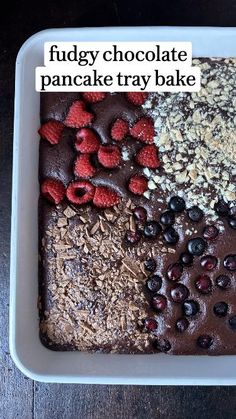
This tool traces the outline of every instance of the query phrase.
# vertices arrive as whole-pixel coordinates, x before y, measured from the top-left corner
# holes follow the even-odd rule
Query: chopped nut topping
[[[57,223],[58,227],[63,227],[67,225],[67,218],[63,217],[64,218],[59,218]]]
[[[76,213],[72,208],[68,206],[64,211],[63,214],[64,212],[65,217],[70,218],[71,218],[76,215]]]
[[[108,346],[114,353],[126,350],[120,345],[123,340],[127,341],[127,352],[143,352],[149,345],[150,337],[138,327],[138,322],[146,317],[148,304],[143,288],[147,274],[143,266],[143,261],[159,250],[160,243],[153,244],[151,252],[149,242],[143,242],[141,247],[127,247],[124,243],[124,234],[126,227],[135,231],[135,224],[131,210],[134,206],[130,200],[127,205],[123,204],[98,214],[89,206],[77,209],[77,219],[83,222],[73,222],[72,217],[68,218],[66,226],[58,227],[58,220],[62,218],[63,209],[58,207],[57,212],[57,217],[49,219],[44,237],[42,239],[42,255],[47,252],[47,278],[46,290],[48,299],[43,301],[46,305],[41,322],[41,331],[51,343],[58,345],[70,345],[80,350],[96,350],[96,347],[105,351]],[[163,255],[175,250],[162,248]],[[57,244],[57,236],[61,240]]]

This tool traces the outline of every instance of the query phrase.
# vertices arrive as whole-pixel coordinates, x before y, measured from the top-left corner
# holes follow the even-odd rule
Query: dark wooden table
[[[63,0],[32,2],[23,0],[13,2],[7,1],[0,14],[0,186],[0,346],[0,419],[31,418],[41,419],[114,418],[130,419],[155,418],[224,418],[230,419],[236,417],[236,387],[177,387],[113,386],[45,384],[34,382],[21,374],[14,366],[9,355],[8,342],[9,260],[12,150],[14,81],[14,65],[17,52],[23,42],[32,34],[43,29],[53,27],[109,26],[128,25],[185,25],[236,26],[236,0],[190,0],[134,1],[130,0],[120,1],[91,0],[67,1]]]

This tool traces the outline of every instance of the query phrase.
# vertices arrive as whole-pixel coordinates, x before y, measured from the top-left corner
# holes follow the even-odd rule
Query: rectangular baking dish
[[[236,385],[236,356],[222,356],[218,357],[200,356],[135,355],[95,354],[76,352],[55,352],[45,348],[40,342],[37,304],[38,288],[37,268],[38,264],[38,232],[37,203],[39,191],[38,182],[38,145],[37,130],[39,126],[40,94],[35,91],[35,67],[43,64],[43,47],[45,41],[186,41],[193,42],[193,56],[218,56],[223,57],[236,56],[236,28],[147,27],[125,28],[114,28],[53,29],[40,32],[28,39],[19,51],[16,62],[14,139],[12,213],[11,248],[10,313],[10,353],[17,367],[27,376],[37,381],[69,383],[177,385]]]

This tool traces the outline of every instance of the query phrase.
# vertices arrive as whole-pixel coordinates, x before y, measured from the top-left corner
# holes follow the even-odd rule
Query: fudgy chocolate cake
[[[41,98],[40,158],[39,175],[41,191],[39,203],[39,240],[40,256],[39,285],[40,333],[43,343],[54,350],[79,350],[122,353],[219,354],[236,354],[236,89],[236,59],[203,59],[193,60],[202,69],[202,87],[199,93],[110,93],[42,93]]]

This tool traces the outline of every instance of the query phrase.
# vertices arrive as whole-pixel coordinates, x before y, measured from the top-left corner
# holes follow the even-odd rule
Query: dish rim
[[[203,36],[207,31],[210,38],[219,35],[234,38],[236,43],[236,28],[182,27],[104,27],[100,28],[77,28],[47,29],[39,32],[27,39],[20,49],[16,61],[15,98],[14,125],[13,164],[12,179],[12,208],[11,241],[10,284],[10,335],[9,340],[11,356],[17,367],[27,376],[37,381],[50,382],[73,383],[118,384],[171,385],[236,385],[236,371],[234,376],[207,376],[195,375],[159,377],[148,376],[148,367],[146,376],[130,373],[126,375],[119,374],[99,373],[95,370],[75,375],[58,373],[52,374],[40,373],[35,366],[28,362],[27,354],[23,357],[17,342],[17,336],[19,332],[17,328],[17,306],[19,293],[17,284],[19,255],[19,209],[20,205],[18,176],[20,168],[20,134],[22,90],[21,82],[24,71],[24,61],[27,54],[39,41],[41,45],[47,40],[56,40],[67,33],[73,41],[73,36],[82,35],[86,38],[97,37],[98,33],[108,40],[116,40],[121,36],[136,37],[141,38],[145,35],[167,37],[175,35],[181,36],[181,40],[189,40],[188,36]],[[137,359],[136,367],[139,363],[138,358],[142,357],[149,358],[157,355],[125,355],[95,354],[101,359],[109,357],[113,357],[115,363],[120,362],[121,358]],[[95,355],[77,352],[71,353],[61,352],[58,360],[70,354],[75,358],[80,357],[87,360]],[[225,361],[229,358],[235,360],[236,356],[209,357],[203,356],[199,358],[208,358],[208,364],[213,364],[213,359]],[[52,356],[54,352],[44,347],[38,339],[38,344],[42,345],[45,356],[52,361]],[[174,357],[177,361],[185,356],[158,355],[158,360]],[[186,357],[191,360],[199,357],[193,356]],[[236,56],[236,46],[235,51],[234,56]]]

